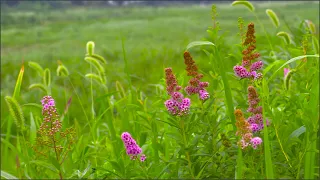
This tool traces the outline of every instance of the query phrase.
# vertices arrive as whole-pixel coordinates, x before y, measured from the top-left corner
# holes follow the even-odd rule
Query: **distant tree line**
[[[218,3],[223,1],[212,0],[210,1],[197,0],[179,1],[172,0],[162,1],[158,0],[136,1],[129,1],[121,0],[107,1],[109,0],[99,1],[71,0],[57,1],[51,0],[53,1],[41,0],[36,1],[14,0],[1,0],[1,5],[6,5],[10,7],[18,6],[21,2],[23,5],[28,4],[28,8],[31,5],[35,3],[39,3],[50,8],[61,8],[71,6],[80,6],[95,5],[102,6],[100,5],[107,6],[120,6],[136,4],[139,5],[144,5],[157,6],[161,5],[178,4],[203,4]]]

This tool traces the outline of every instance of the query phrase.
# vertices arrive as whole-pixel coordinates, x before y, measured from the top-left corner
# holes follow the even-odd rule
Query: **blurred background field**
[[[182,54],[187,44],[192,41],[198,40],[205,36],[206,29],[212,25],[210,11],[212,2],[203,5],[198,4],[169,4],[157,6],[148,6],[130,5],[126,7],[95,5],[71,6],[66,0],[64,7],[50,8],[50,4],[43,4],[36,2],[22,2],[16,7],[1,6],[1,94],[7,94],[13,91],[14,86],[13,82],[16,78],[22,62],[35,61],[46,67],[57,68],[57,60],[61,60],[73,75],[86,69],[86,63],[83,59],[85,54],[85,43],[91,40],[96,43],[96,51],[108,60],[108,81],[112,87],[115,80],[124,81],[123,76],[124,70],[123,57],[121,43],[121,37],[125,37],[125,46],[129,63],[130,71],[134,85],[145,86],[145,82],[156,83],[163,77],[163,67],[171,66],[176,69],[178,73],[184,69]],[[317,17],[319,13],[318,2],[253,2],[257,9],[258,14],[269,33],[273,35],[277,33],[274,29],[270,20],[263,9],[271,8],[278,14],[280,21],[289,24],[300,22],[302,18],[311,20],[318,27],[320,21]],[[246,23],[255,22],[255,17],[244,8],[238,7],[231,8],[230,3],[218,3],[219,22],[223,31],[227,33],[227,43],[239,43],[237,20],[239,16],[243,17]],[[26,66],[26,75],[24,79],[23,91],[28,95],[27,87],[35,74]],[[264,38],[262,29],[257,24],[258,49],[262,50],[268,42],[259,40]],[[288,31],[286,25],[282,22],[281,30]],[[275,42],[281,43],[280,38],[272,36]],[[204,64],[201,69],[206,70],[205,61],[199,61]],[[80,79],[77,83],[82,83]]]
[[[95,41],[95,51],[109,62],[106,66],[107,84],[110,92],[116,91],[115,82],[119,81],[126,89],[130,88],[126,76],[122,43],[123,39],[133,88],[143,91],[147,97],[153,101],[159,100],[154,84],[164,84],[164,67],[172,67],[178,76],[184,74],[183,53],[190,42],[207,38],[206,30],[213,24],[211,18],[211,3],[217,4],[218,18],[222,32],[226,34],[221,53],[228,57],[225,66],[232,76],[234,65],[242,61],[227,55],[232,54],[239,54],[239,48],[233,44],[240,44],[238,24],[238,17],[243,17],[246,25],[251,22],[256,23],[257,50],[262,54],[262,58],[267,66],[271,61],[269,55],[270,47],[263,30],[253,15],[243,7],[231,7],[231,2],[180,2],[155,4],[149,3],[136,3],[125,5],[86,2],[82,4],[73,4],[67,0],[62,3],[48,2],[21,2],[11,5],[1,1],[1,129],[6,129],[6,121],[9,117],[8,109],[5,103],[4,97],[13,93],[15,82],[23,62],[25,69],[22,85],[20,104],[31,103],[40,103],[40,99],[46,94],[39,90],[28,90],[29,85],[41,81],[36,73],[28,66],[27,61],[33,61],[39,63],[42,67],[51,69],[52,75],[52,94],[58,103],[56,107],[62,111],[68,99],[71,95],[74,99],[70,107],[68,116],[71,124],[75,118],[82,124],[86,123],[75,96],[73,87],[67,82],[56,76],[56,71],[59,59],[67,67],[70,73],[70,80],[84,103],[85,109],[90,109],[90,83],[83,75],[89,72],[88,64],[83,60],[86,53],[85,45],[89,41]],[[263,2],[253,1],[257,14],[269,35],[276,51],[280,52],[284,41],[275,35],[280,31],[286,31],[296,35],[303,20],[310,20],[319,28],[319,2],[314,1],[306,2],[302,1],[288,2]],[[205,81],[213,77],[208,75],[213,68],[204,52],[199,49],[195,49],[191,51],[199,67],[205,74]],[[278,15],[281,23],[277,30],[264,11],[269,8]],[[282,60],[287,60],[293,56],[284,56]],[[217,99],[219,94],[223,95],[223,92],[217,92]],[[231,89],[238,84],[231,84]],[[102,95],[97,93],[95,99]],[[14,162],[9,162],[13,168]],[[302,40],[295,39],[296,43]],[[186,80],[180,83],[187,84]],[[296,56],[301,55],[297,51]]]

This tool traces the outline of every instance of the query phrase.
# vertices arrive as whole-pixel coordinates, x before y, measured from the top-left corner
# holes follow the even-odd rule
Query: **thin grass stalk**
[[[183,142],[185,150],[183,151],[186,151],[186,159],[188,162],[188,166],[190,173],[190,174],[193,180],[195,178],[194,175],[192,168],[192,161],[191,163],[189,152],[186,150],[188,146],[188,142],[186,138],[185,127],[184,118],[179,118],[180,122],[180,131],[183,138]]]
[[[275,52],[272,44],[270,40],[269,35],[268,35],[264,26],[261,22],[256,13],[254,11],[253,13],[257,20],[259,24],[263,29],[269,44],[272,51]]]
[[[266,124],[265,111],[265,104],[266,100],[265,96],[268,96],[264,93],[269,93],[265,91],[268,91],[266,81],[264,78],[262,81],[262,95],[261,100],[263,112],[262,112],[264,127],[263,132],[264,130],[264,146],[265,156],[266,174],[266,178],[269,179],[273,179],[274,177],[272,159],[270,158],[272,158],[270,150],[270,146],[268,136],[268,128]]]
[[[285,152],[279,137],[278,132],[278,131],[275,125],[273,123],[275,131],[277,140],[278,140],[281,150],[285,157],[287,162],[288,162],[288,163],[290,167],[291,169],[292,167],[292,166],[289,160],[289,158],[287,154]]]
[[[81,100],[77,92],[76,91],[76,90],[70,78],[71,77],[67,77],[67,78],[69,81],[76,95],[81,107],[86,119],[90,129],[90,132],[93,138],[95,139],[94,133],[93,133],[91,124],[90,123],[89,119],[84,108]]]
[[[126,55],[125,46],[125,40],[122,36],[122,47],[123,55],[125,66],[125,71],[127,75],[127,78],[129,85],[130,92],[132,92],[132,85],[130,76],[128,67],[128,63]]]
[[[11,129],[13,122],[12,118],[9,117],[7,123],[7,128],[6,137],[5,141],[9,142],[10,141],[11,133]],[[2,159],[2,160],[6,162],[9,162],[10,160],[8,154],[9,147],[8,144],[5,144],[4,149],[4,156],[1,157],[3,158],[7,158],[6,159],[6,161],[5,160],[5,159]]]
[[[128,62],[125,49],[125,41],[124,37],[121,37],[122,47],[123,57],[125,65],[125,66],[124,70],[127,76],[127,80],[129,84],[129,92],[127,97],[128,97],[129,104],[131,104],[133,100],[133,97],[132,84],[129,71],[128,66]],[[125,121],[124,125],[126,129],[127,127],[129,131],[130,127],[129,121],[125,120]],[[132,119],[133,116],[131,112],[132,111],[128,111],[129,116],[128,118]]]
[[[94,103],[93,96],[93,80],[94,79],[90,78],[90,88],[91,100],[92,104],[91,102],[91,107],[92,119],[95,119]],[[92,70],[92,64],[90,64],[90,72],[93,73]]]
[[[237,160],[236,168],[235,179],[243,179],[243,158],[242,151],[240,147],[238,147],[238,151]]]
[[[311,91],[310,94],[310,98],[309,107],[318,107],[317,109],[312,110],[312,112],[310,115],[310,120],[313,122],[312,125],[307,128],[306,135],[306,143],[311,145],[309,149],[307,145],[306,151],[307,149],[305,160],[305,166],[304,170],[305,170],[304,178],[307,179],[314,179],[315,177],[315,170],[316,166],[315,163],[317,147],[317,134],[319,126],[318,122],[319,118],[319,110],[318,112],[319,107],[319,74],[318,70],[319,64],[318,66],[318,61],[316,61],[316,66],[317,68],[315,73],[314,74],[315,77],[313,78]]]

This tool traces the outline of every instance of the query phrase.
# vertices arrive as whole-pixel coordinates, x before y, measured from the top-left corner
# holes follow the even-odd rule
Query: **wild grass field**
[[[104,7],[88,6],[51,10],[22,10],[1,6],[1,177],[8,179],[62,179],[75,178],[104,179],[178,178],[199,179],[215,178],[242,179],[248,178],[261,179],[285,178],[290,179],[319,179],[319,81],[319,2],[239,2],[219,3],[215,5],[179,5],[152,7],[144,6],[122,7]]]

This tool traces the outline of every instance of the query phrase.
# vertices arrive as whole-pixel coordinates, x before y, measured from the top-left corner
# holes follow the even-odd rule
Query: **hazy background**
[[[269,47],[263,30],[252,13],[242,6],[231,7],[232,1],[227,2],[209,1],[99,1],[1,1],[1,103],[4,96],[12,94],[16,79],[21,65],[25,61],[25,74],[22,86],[23,99],[29,102],[38,102],[43,92],[37,91],[28,91],[28,85],[41,81],[35,72],[27,66],[27,61],[36,61],[45,68],[49,67],[53,75],[53,83],[59,85],[60,81],[56,79],[57,60],[61,61],[69,70],[75,87],[81,86],[86,80],[83,75],[87,72],[87,64],[83,59],[85,55],[85,46],[88,41],[94,41],[96,45],[96,52],[105,57],[108,62],[107,85],[113,90],[116,81],[121,81],[126,88],[128,84],[124,71],[123,55],[121,39],[125,38],[125,48],[128,59],[130,75],[134,86],[138,89],[142,89],[147,93],[151,90],[150,84],[157,84],[164,75],[162,68],[172,66],[178,74],[184,70],[183,53],[188,43],[207,37],[207,29],[213,24],[211,18],[211,3],[217,4],[218,20],[220,22],[221,32],[225,37],[225,44],[240,44],[240,39],[237,21],[239,16],[244,18],[245,25],[251,22],[256,23],[257,49],[262,55],[269,56],[264,53]],[[273,42],[284,43],[275,33],[285,31],[289,33],[297,33],[299,27],[304,20],[309,19],[319,28],[319,2],[305,2],[293,1],[283,2],[275,1],[263,2],[253,1],[258,16],[265,27]],[[198,63],[202,70],[207,73],[210,69],[207,58],[202,51],[195,49],[192,53],[198,59]],[[270,7],[278,16],[281,24],[279,28],[275,28],[264,11]],[[230,47],[221,48],[226,53],[238,53],[239,49],[235,46]],[[232,72],[232,66],[242,59],[231,59],[227,66]],[[276,45],[276,51],[282,51]]]

